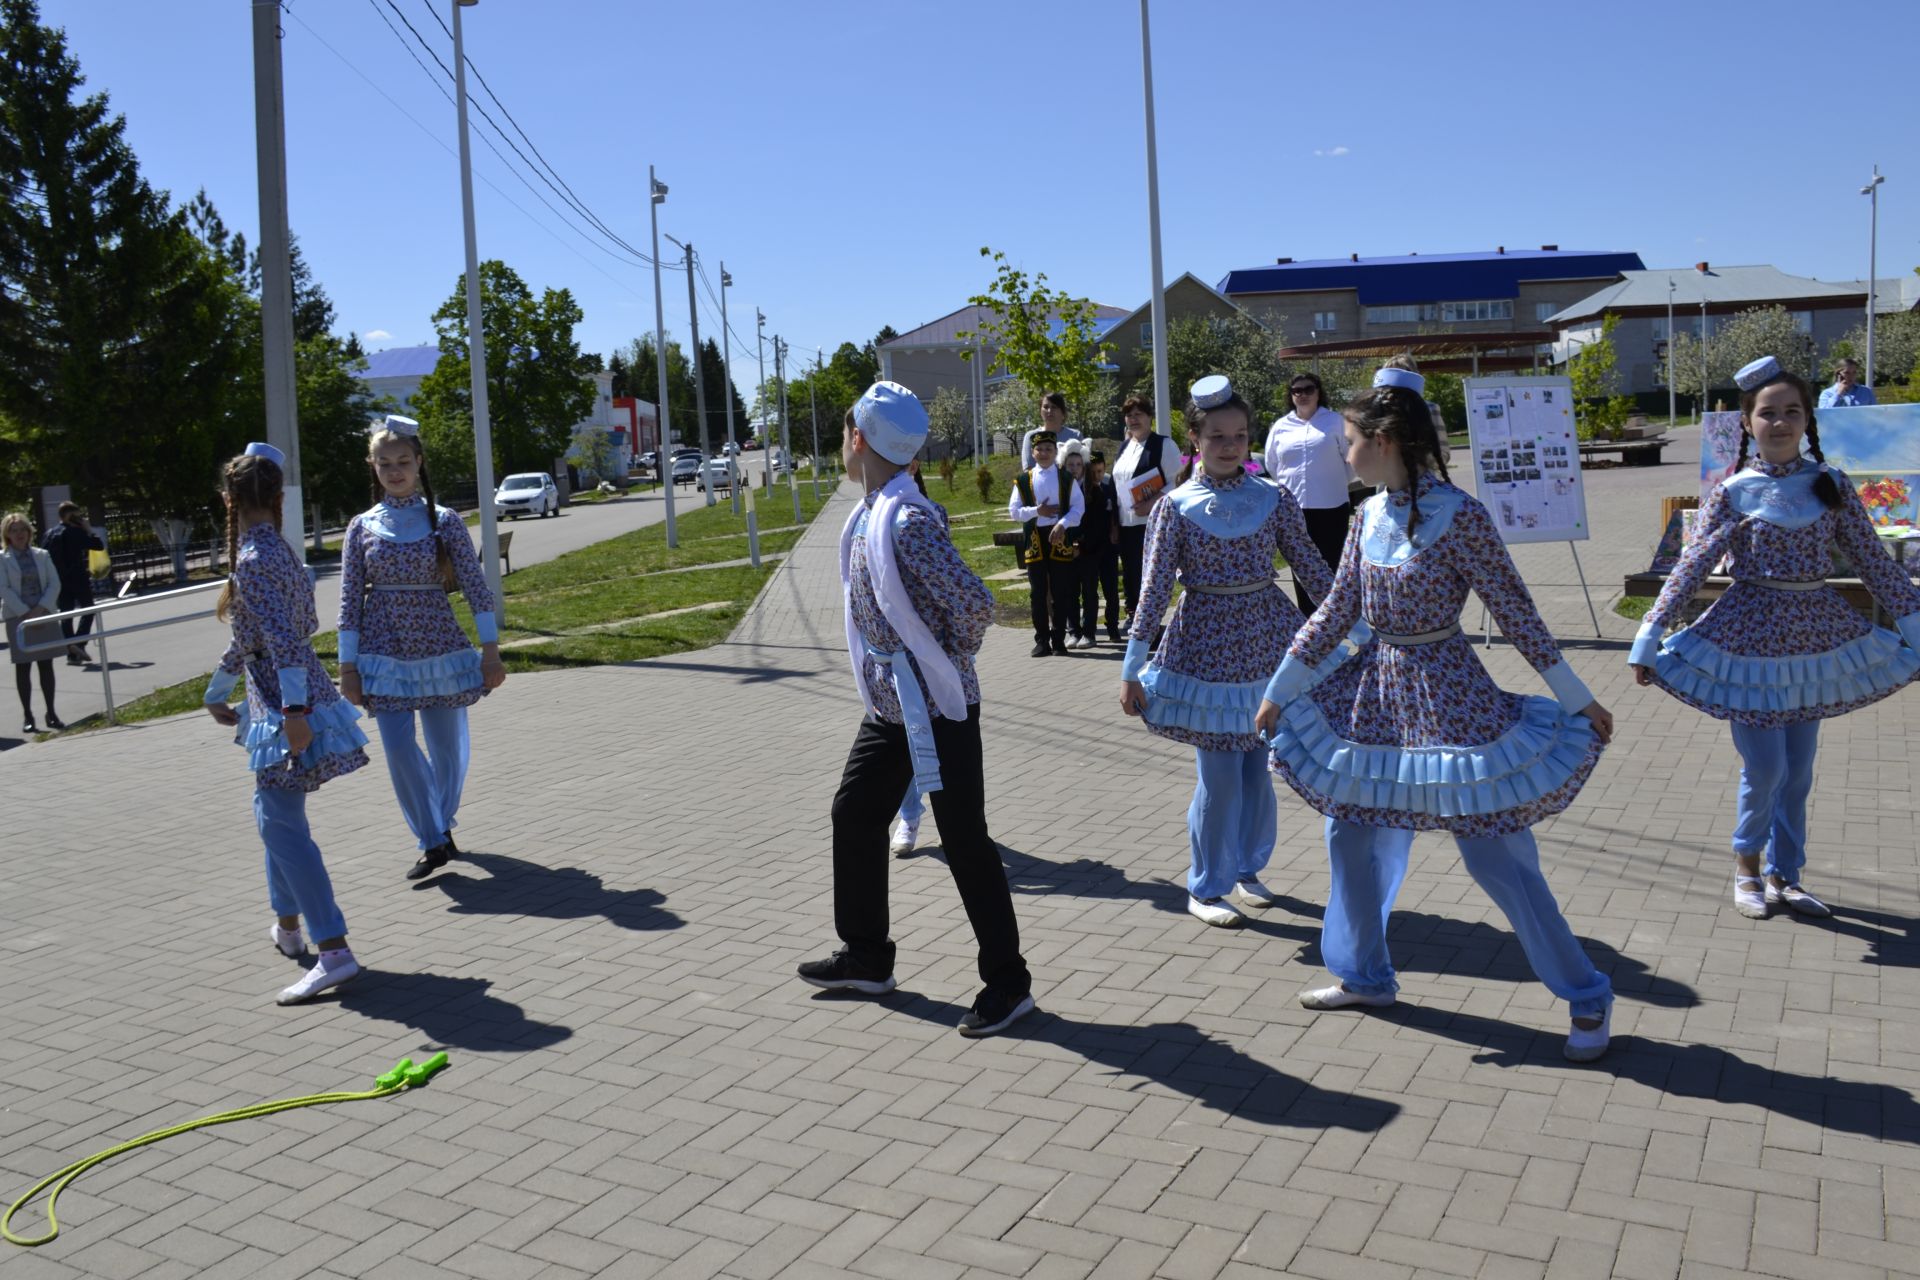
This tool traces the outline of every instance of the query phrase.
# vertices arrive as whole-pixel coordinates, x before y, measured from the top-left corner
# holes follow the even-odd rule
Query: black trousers
[[[1078,563],[1081,567],[1079,587],[1079,613],[1078,626],[1080,634],[1094,637],[1099,614],[1100,597],[1103,590],[1106,599],[1105,620],[1109,630],[1117,630],[1119,622],[1119,558],[1117,548],[1107,543],[1096,547],[1083,545]]]
[[[90,607],[95,603],[91,581],[85,581],[74,587],[69,587],[63,584],[57,596],[57,611],[64,612],[77,608]],[[83,640],[91,628],[96,615],[88,615],[79,620],[78,636]],[[75,638],[76,632],[73,620],[67,619],[61,621],[62,635],[71,641]]]
[[[1125,607],[1127,616],[1130,621],[1136,610],[1143,583],[1144,542],[1148,527],[1143,523],[1138,525],[1121,525],[1119,551],[1125,594]]]
[[[1353,506],[1349,503],[1337,507],[1325,508],[1303,508],[1307,531],[1331,570],[1337,571],[1347,536]],[[1303,588],[1296,575],[1294,590],[1297,604],[1303,613],[1311,616],[1319,602],[1313,601]]]
[[[1031,616],[1037,642],[1050,643],[1057,648],[1062,646],[1070,626],[1077,625],[1076,612],[1078,593],[1079,561],[1056,561],[1044,559],[1026,566],[1031,598]]]
[[[832,808],[835,924],[839,936],[857,962],[891,974],[896,947],[890,937],[887,883],[890,864],[889,829],[913,776],[905,726],[867,717],[855,737]],[[987,829],[979,709],[976,703],[963,723],[935,716],[932,722],[943,787],[928,796],[939,831],[941,847],[979,944],[978,972],[983,982],[1016,997],[1029,993],[1032,980],[1020,951],[1019,934],[1004,865]]]

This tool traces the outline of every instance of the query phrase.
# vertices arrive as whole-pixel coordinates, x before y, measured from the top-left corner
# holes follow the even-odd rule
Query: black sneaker
[[[1118,644],[1123,643],[1123,637],[1119,629],[1113,625],[1106,628],[1106,634],[1110,643]]]
[[[1014,996],[990,986],[983,989],[969,1012],[963,1016],[957,1029],[962,1037],[979,1038],[996,1034],[1035,1009],[1036,1005],[1030,993]]]
[[[448,864],[452,856],[448,845],[443,844],[424,851],[420,858],[408,871],[405,878],[411,881],[422,879]]]
[[[1036,643],[1031,651],[1031,656],[1036,658],[1050,656],[1053,651],[1049,643],[1043,640]]]
[[[882,995],[894,989],[896,982],[891,973],[885,973],[857,962],[845,948],[835,951],[829,959],[805,962],[797,967],[798,977],[811,985],[830,991],[851,991],[868,995]]]

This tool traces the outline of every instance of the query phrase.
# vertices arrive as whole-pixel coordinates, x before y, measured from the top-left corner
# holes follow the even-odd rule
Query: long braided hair
[[[457,588],[457,581],[451,556],[441,537],[439,529],[439,509],[435,502],[424,449],[417,436],[402,434],[382,427],[372,433],[369,440],[368,464],[373,500],[377,505],[385,496],[385,490],[379,479],[374,460],[379,450],[390,445],[403,444],[410,448],[417,462],[417,488],[425,501],[431,537],[434,542],[437,568],[443,584],[450,593]]]
[[[223,622],[228,620],[236,593],[233,576],[239,552],[242,513],[249,511],[272,511],[275,528],[283,527],[283,472],[278,464],[264,457],[243,454],[228,460],[223,469],[223,482],[226,499],[226,545],[229,576],[217,600],[216,617]]]
[[[1761,391],[1776,384],[1784,383],[1792,387],[1799,396],[1807,418],[1806,448],[1816,462],[1824,466],[1825,460],[1819,441],[1815,403],[1809,384],[1799,375],[1790,371],[1783,371],[1770,380],[1741,394],[1740,403],[1742,430],[1733,475],[1745,469],[1753,439],[1751,428],[1752,414]],[[1813,487],[1815,493],[1828,508],[1838,507],[1843,499],[1832,471],[1823,471],[1815,480]]]
[[[1419,521],[1418,494],[1420,475],[1432,471],[1444,482],[1450,479],[1447,462],[1448,455],[1425,399],[1408,387],[1380,386],[1359,394],[1346,408],[1345,417],[1361,435],[1371,440],[1383,434],[1398,445],[1408,476],[1410,507],[1407,533],[1411,536]],[[1388,367],[1412,369],[1411,363],[1400,360],[1388,362]]]

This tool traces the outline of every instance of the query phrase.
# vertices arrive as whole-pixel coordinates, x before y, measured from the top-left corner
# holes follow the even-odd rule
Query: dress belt
[[[372,591],[438,591],[445,592],[444,583],[387,583],[369,584],[368,589]]]
[[[1184,590],[1207,595],[1236,595],[1253,593],[1277,585],[1272,578],[1253,582],[1227,585],[1199,584],[1182,582]]]
[[[1381,642],[1398,647],[1415,647],[1433,644],[1450,639],[1460,634],[1462,630],[1457,622],[1446,627],[1426,632],[1409,635],[1398,635],[1385,632],[1377,628],[1373,629],[1372,638]]]
[[[1827,585],[1826,579],[1810,580],[1792,580],[1769,578],[1736,579],[1736,581],[1776,591],[1799,592],[1814,591]]]

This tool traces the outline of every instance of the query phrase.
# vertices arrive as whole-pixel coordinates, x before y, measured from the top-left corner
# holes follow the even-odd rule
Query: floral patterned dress
[[[1832,471],[1843,500],[1830,509],[1811,491],[1821,465],[1804,458],[1784,465],[1758,461],[1714,488],[1701,511],[1698,529],[1645,621],[1630,660],[1653,669],[1655,682],[1681,701],[1714,717],[1762,729],[1837,716],[1886,697],[1920,675],[1920,592],[1883,549],[1854,487],[1842,472]],[[1826,582],[1834,546],[1844,553],[1871,594],[1896,620],[1898,632],[1872,626]],[[1723,556],[1734,582],[1695,623],[1658,642]]]
[[[981,701],[975,659],[994,614],[991,590],[966,565],[948,537],[944,517],[917,505],[906,505],[895,521],[894,558],[912,606],[956,667],[968,705]],[[907,647],[878,606],[867,561],[867,524],[877,493],[868,493],[855,524],[849,556],[849,596],[854,622],[867,645],[878,653],[898,653]],[[889,724],[904,722],[890,669],[869,654],[860,660],[876,718]],[[908,656],[915,676],[926,687],[917,659]],[[940,710],[930,702],[929,709],[936,718]]]
[[[1451,484],[1424,473],[1417,483],[1421,519],[1409,530],[1409,491],[1377,494],[1363,504],[1349,534],[1330,597],[1297,634],[1267,695],[1284,708],[1272,747],[1272,768],[1320,813],[1367,826],[1444,831],[1469,838],[1520,832],[1571,803],[1596,764],[1603,745],[1582,711],[1593,699],[1562,659],[1484,506]],[[1392,644],[1379,635],[1413,638],[1456,626],[1470,591],[1479,595],[1524,658],[1545,678],[1560,700],[1505,692],[1494,683],[1463,633],[1430,643]],[[1314,685],[1314,670],[1363,616],[1373,634],[1357,652]]]
[[[1266,480],[1244,474],[1220,481],[1201,473],[1154,506],[1149,518],[1143,590],[1134,616],[1132,654],[1141,654],[1171,601],[1176,581],[1187,587],[1156,653],[1140,673],[1122,672],[1143,685],[1149,698],[1144,719],[1151,734],[1209,751],[1259,751],[1267,745],[1254,729],[1254,718],[1266,683],[1304,619],[1294,603],[1272,580],[1278,551],[1314,599],[1325,600],[1333,578],[1307,530],[1301,510],[1292,494]],[[1222,537],[1180,509],[1202,495],[1234,492],[1254,486],[1235,507],[1249,512],[1246,532]],[[1210,594],[1193,588],[1262,583],[1267,587],[1240,594]],[[1272,501],[1262,519],[1255,493]]]
[[[234,740],[247,750],[258,788],[313,791],[325,782],[368,764],[365,735],[358,726],[359,711],[340,697],[309,643],[318,626],[312,586],[306,571],[275,525],[268,522],[247,529],[231,574],[236,594],[229,614],[233,636],[206,695],[208,702],[223,702],[243,671],[247,678],[246,702]],[[282,706],[304,704],[310,708],[307,718],[314,740],[298,757],[292,757],[283,727]]]
[[[356,663],[367,708],[375,712],[470,706],[487,693],[481,675],[481,656],[458,624],[440,577],[434,531],[449,553],[459,587],[473,609],[483,638],[495,635],[491,620],[496,611],[468,531],[456,512],[437,507],[437,527],[429,528],[426,501],[416,494],[401,502],[387,498],[349,523],[343,555],[339,624],[342,660]]]

